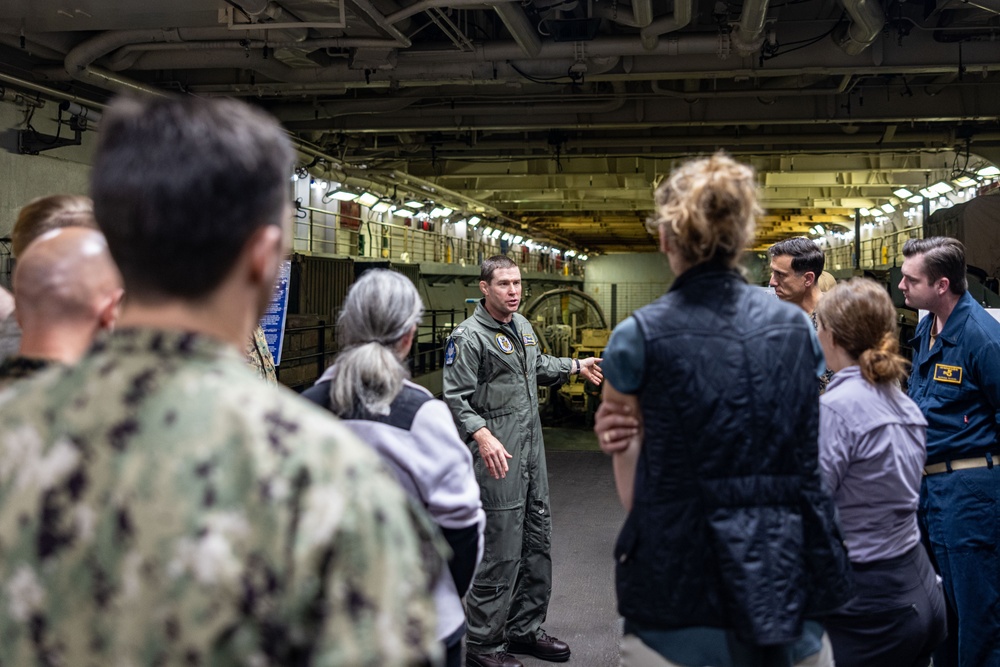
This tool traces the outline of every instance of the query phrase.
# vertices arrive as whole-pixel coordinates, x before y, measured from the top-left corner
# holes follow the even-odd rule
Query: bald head
[[[109,252],[103,235],[95,230],[79,227],[68,227],[43,234],[26,248],[17,263],[13,279],[17,318],[24,332],[21,353],[26,356],[65,360],[73,363],[89,346],[98,331],[113,325],[121,296],[121,278]]]

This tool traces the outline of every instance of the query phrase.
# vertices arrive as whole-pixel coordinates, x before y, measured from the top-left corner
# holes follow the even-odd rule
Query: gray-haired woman
[[[447,667],[461,666],[461,640],[465,633],[465,618],[461,598],[467,592],[482,554],[482,538],[485,521],[469,449],[460,439],[447,406],[410,380],[403,362],[411,347],[424,310],[418,292],[409,279],[390,270],[369,270],[351,287],[338,320],[338,338],[342,349],[333,364],[303,396],[337,414],[364,441],[373,446],[396,475],[403,488],[424,507],[440,529],[454,552],[448,570],[436,582],[434,595],[438,614],[438,636],[445,645]]]

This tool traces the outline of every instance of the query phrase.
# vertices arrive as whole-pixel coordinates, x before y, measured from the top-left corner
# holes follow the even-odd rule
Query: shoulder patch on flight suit
[[[460,335],[464,332],[465,328],[461,326],[457,327],[456,327],[453,333],[453,335]]]
[[[961,384],[962,380],[962,367],[942,364],[935,364],[933,379],[936,381],[957,384]]]
[[[533,334],[522,334],[522,338],[524,346],[532,346],[537,345],[536,339]]]
[[[512,354],[514,349],[513,345],[509,338],[503,333],[497,333],[496,336],[496,341],[501,350],[506,354]]]
[[[449,366],[453,364],[457,356],[457,347],[453,338],[449,338],[446,347],[444,358],[445,365]],[[457,329],[455,333],[460,333]]]

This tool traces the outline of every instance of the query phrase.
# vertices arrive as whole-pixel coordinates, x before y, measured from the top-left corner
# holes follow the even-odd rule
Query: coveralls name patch
[[[506,354],[512,354],[514,348],[512,343],[506,335],[502,333],[498,333],[496,336],[496,341],[501,350]]]
[[[537,345],[536,339],[533,334],[523,334],[522,336],[523,344],[526,346],[532,346]]]
[[[942,364],[935,364],[933,379],[936,381],[957,384],[961,384],[963,371],[962,367]]]

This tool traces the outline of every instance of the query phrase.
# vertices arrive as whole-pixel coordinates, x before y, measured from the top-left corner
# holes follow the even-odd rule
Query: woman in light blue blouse
[[[947,636],[943,594],[920,538],[917,511],[921,478],[926,456],[926,421],[917,406],[899,389],[898,382],[906,376],[907,362],[899,355],[894,308],[885,289],[869,279],[856,278],[836,286],[822,298],[816,310],[819,338],[829,367],[835,373],[820,401],[819,459],[824,481],[835,498],[858,593],[848,606],[824,622],[833,646],[837,667],[927,667],[932,650]]]

